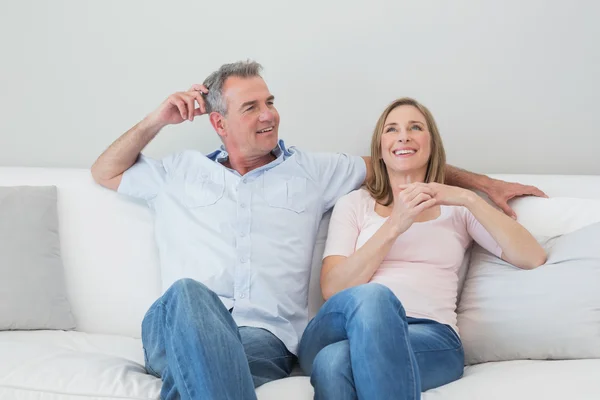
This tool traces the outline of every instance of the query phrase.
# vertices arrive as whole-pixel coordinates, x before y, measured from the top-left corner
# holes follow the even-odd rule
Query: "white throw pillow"
[[[600,358],[600,222],[563,235],[540,241],[548,253],[548,260],[546,264],[530,271],[519,269],[490,254],[479,246],[474,246],[464,288],[458,308],[458,325],[465,350],[466,364],[522,359],[565,359]],[[575,220],[556,223],[557,219],[547,214],[548,230],[575,226]],[[564,211],[568,214],[573,210],[568,209]],[[527,222],[535,222],[532,217]]]
[[[515,211],[518,218],[518,222],[536,237],[552,237],[571,232],[596,222],[600,222],[600,200],[594,199],[571,198],[561,197],[553,198],[524,197],[516,199],[511,202],[511,206]]]

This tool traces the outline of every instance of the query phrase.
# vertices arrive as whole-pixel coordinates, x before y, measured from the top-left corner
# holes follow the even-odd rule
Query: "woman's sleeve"
[[[493,254],[498,257],[501,257],[502,253],[502,249],[491,235],[475,217],[469,210],[465,208],[464,212],[466,223],[467,231],[473,240],[489,252]]]
[[[355,252],[357,239],[360,231],[359,226],[360,195],[357,190],[339,199],[334,207],[329,226],[327,239],[323,258],[335,255],[348,257]]]

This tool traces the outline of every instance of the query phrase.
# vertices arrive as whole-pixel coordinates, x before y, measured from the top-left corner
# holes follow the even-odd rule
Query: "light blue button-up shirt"
[[[302,333],[308,322],[308,292],[312,255],[318,229],[323,213],[332,207],[339,197],[359,187],[365,179],[366,169],[363,158],[342,154],[308,153],[292,147],[287,149],[282,140],[273,151],[276,160],[243,176],[221,164],[229,157],[224,147],[207,156],[195,151],[185,151],[158,161],[142,156],[124,174],[117,192],[145,200],[155,212],[155,231],[161,266],[163,291],[181,278],[191,278],[203,283],[217,294],[227,309],[233,308],[232,315],[238,326],[251,326],[267,329],[283,341],[290,352],[295,353]]]

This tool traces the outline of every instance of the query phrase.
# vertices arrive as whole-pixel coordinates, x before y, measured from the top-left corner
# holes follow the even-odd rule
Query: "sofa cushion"
[[[600,360],[536,361],[527,360],[480,364],[466,367],[463,377],[457,381],[423,393],[422,400],[527,400],[542,399],[546,400],[583,399],[590,400],[600,398],[600,380],[596,378],[600,369]],[[294,377],[268,383],[257,390],[258,400],[312,400],[314,392],[308,377]]]
[[[0,366],[0,399],[28,400],[32,399],[87,399],[135,399],[154,400],[159,398],[161,381],[153,376],[146,374],[143,364],[143,350],[140,340],[116,335],[89,334],[72,331],[31,331],[27,332],[8,331],[0,333],[0,352],[2,359]]]
[[[64,268],[68,295],[77,324],[77,330],[92,333],[114,334],[141,337],[141,322],[147,310],[160,294],[160,270],[155,242],[152,212],[147,206],[101,187],[94,182],[89,170],[41,168],[18,168],[0,167],[0,186],[15,186],[19,185],[42,186],[52,185],[58,188],[58,212],[61,252]]]
[[[59,329],[74,329],[75,323],[67,296],[64,273],[60,249],[57,209],[57,191],[55,186],[41,187],[15,186],[17,187],[0,187],[0,330]]]
[[[468,274],[458,309],[458,324],[465,351],[466,362],[470,364],[483,362],[522,359],[567,359],[600,358],[600,222],[541,242],[549,255],[546,264],[532,271],[521,270],[490,254],[479,246],[473,248]]]

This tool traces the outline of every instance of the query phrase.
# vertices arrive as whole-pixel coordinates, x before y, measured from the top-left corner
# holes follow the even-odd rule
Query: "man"
[[[194,85],[189,91],[172,94],[155,110],[111,145],[92,166],[93,177],[101,185],[124,194],[145,200],[155,212],[157,241],[160,256],[164,293],[149,309],[142,323],[142,334],[147,370],[163,380],[161,399],[256,399],[254,388],[269,381],[288,376],[295,361],[299,339],[308,321],[307,297],[311,258],[319,223],[324,212],[331,208],[339,197],[361,186],[366,177],[368,161],[360,157],[337,154],[317,154],[286,147],[278,138],[279,115],[274,105],[274,99],[260,75],[260,65],[251,61],[224,65],[206,79],[203,85]],[[194,151],[187,151],[156,161],[141,155],[141,151],[165,126],[190,120],[208,113],[211,124],[223,142],[222,148],[206,156]],[[450,184],[482,190],[506,211],[511,212],[506,202],[511,197],[528,194],[544,195],[535,188],[493,180],[449,167],[448,180]]]

